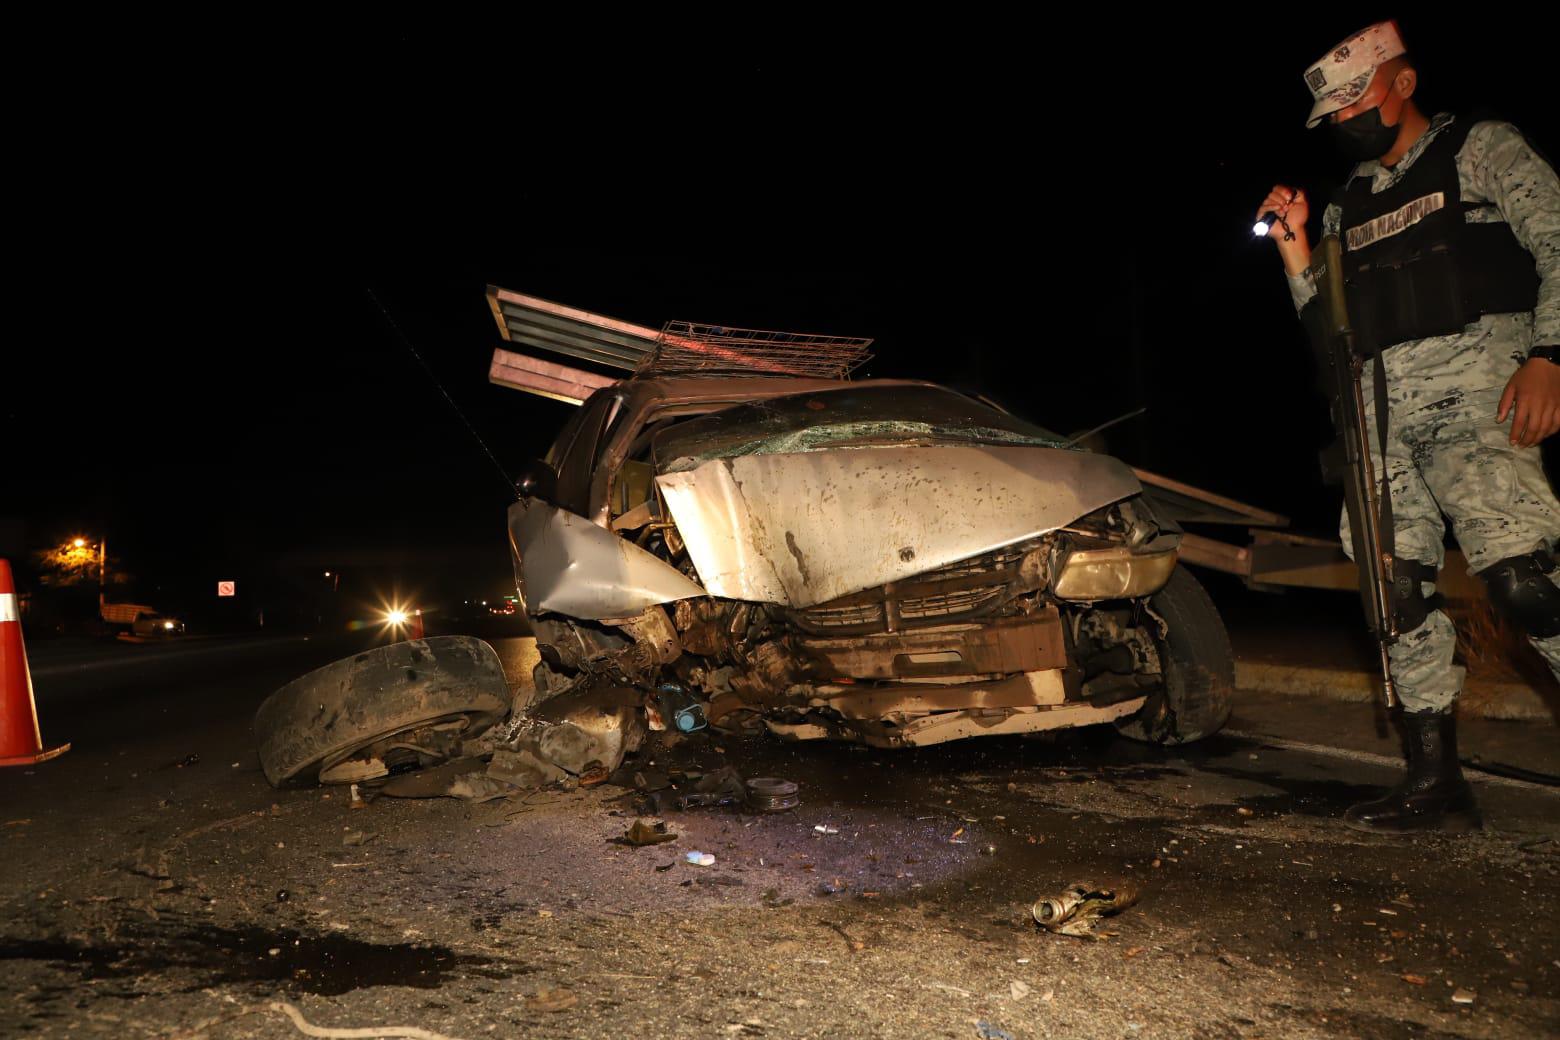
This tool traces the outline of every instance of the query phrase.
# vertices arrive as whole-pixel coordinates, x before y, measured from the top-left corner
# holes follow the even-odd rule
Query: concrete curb
[[[1242,661],[1236,661],[1236,687],[1289,695],[1318,697],[1349,702],[1368,702],[1379,697],[1380,677],[1372,672]],[[1468,717],[1508,720],[1529,720],[1556,723],[1556,716],[1536,689],[1524,683],[1469,680],[1459,698],[1459,714]]]

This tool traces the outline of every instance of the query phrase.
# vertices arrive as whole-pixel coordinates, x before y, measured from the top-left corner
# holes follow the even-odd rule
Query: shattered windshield
[[[927,443],[978,443],[1059,447],[1065,442],[1054,433],[944,388],[912,385],[863,387],[793,395],[740,405],[674,426],[656,436],[652,451],[662,473],[685,471],[712,459],[757,454],[801,452],[848,446]]]

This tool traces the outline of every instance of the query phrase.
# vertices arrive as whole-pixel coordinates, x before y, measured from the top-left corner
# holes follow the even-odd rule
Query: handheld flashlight
[[[1283,240],[1290,241],[1296,237],[1285,219],[1269,209],[1263,213],[1259,219],[1253,226],[1253,236],[1258,237],[1266,237],[1275,223],[1281,225],[1284,230]],[[1298,192],[1291,191],[1288,202],[1293,203],[1298,196]]]
[[[1267,237],[1275,222],[1284,228],[1283,240],[1288,241],[1296,238],[1286,221],[1271,211],[1266,211],[1253,226],[1253,236],[1258,237]]]

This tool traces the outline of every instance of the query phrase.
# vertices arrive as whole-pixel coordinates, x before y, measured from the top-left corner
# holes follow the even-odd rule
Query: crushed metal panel
[[[653,605],[706,594],[702,588],[660,559],[578,515],[532,500],[515,503],[508,511],[511,542],[517,562],[517,574],[528,611],[553,612],[588,620],[630,617]]]
[[[595,391],[619,382],[614,378],[500,349],[495,349],[488,379],[494,384],[531,393],[572,404],[579,405]]]
[[[490,285],[487,290],[487,298],[500,332],[505,340],[632,372],[656,349],[660,331]]]
[[[1107,456],[1061,449],[978,445],[875,447],[717,459],[685,471],[655,478],[706,589],[714,596],[806,607],[921,573],[1043,534],[1141,490],[1126,464]]]
[[[908,746],[925,746],[969,737],[1007,735],[1106,723],[1133,714],[1142,708],[1147,698],[1138,698],[1105,706],[1083,704],[1044,708],[1016,708],[1007,714],[966,711],[931,714],[915,720],[893,732],[897,744]]]
[[[944,628],[920,629],[839,637],[805,637],[796,646],[816,674],[834,678],[879,679],[1028,672],[1066,667],[1068,663],[1062,624],[1056,608],[1047,606],[1037,615],[986,619],[980,623]]]
[[[818,714],[810,715],[800,722],[764,719],[768,731],[786,740],[845,740],[885,748],[924,746],[970,737],[1012,735],[1111,722],[1139,711],[1147,699],[1142,697],[1105,706],[1086,704],[936,712],[916,717],[904,725],[893,725],[870,719],[831,720]]]
[[[972,710],[1063,705],[1065,701],[1065,682],[1061,668],[1031,671],[1002,678],[950,685],[887,684],[868,686],[824,686],[817,689],[812,705],[831,708],[845,718],[861,720],[877,720],[890,715],[911,715],[952,710]]]

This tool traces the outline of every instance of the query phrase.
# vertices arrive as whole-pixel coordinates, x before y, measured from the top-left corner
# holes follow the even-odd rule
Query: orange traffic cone
[[[19,617],[19,612],[10,565],[6,560],[0,558],[0,767],[35,764],[59,756],[69,749],[69,743],[46,751],[42,743]]]

